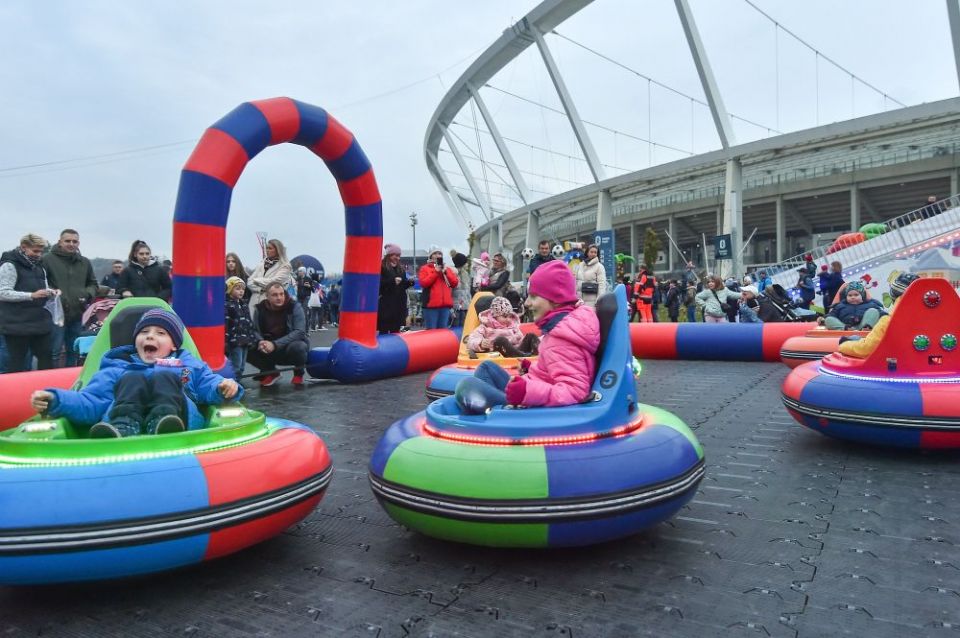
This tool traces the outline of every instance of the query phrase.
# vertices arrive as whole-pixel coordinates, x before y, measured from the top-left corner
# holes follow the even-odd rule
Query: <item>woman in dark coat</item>
[[[386,244],[384,257],[381,264],[381,276],[379,288],[379,297],[377,323],[377,331],[381,334],[398,333],[404,324],[407,314],[407,289],[414,285],[413,281],[407,278],[404,267],[400,263],[401,248],[395,244]]]
[[[128,266],[124,269],[120,276],[120,283],[117,292],[124,297],[157,297],[169,302],[171,298],[172,288],[170,277],[153,256],[150,248],[143,240],[135,240],[131,247]]]

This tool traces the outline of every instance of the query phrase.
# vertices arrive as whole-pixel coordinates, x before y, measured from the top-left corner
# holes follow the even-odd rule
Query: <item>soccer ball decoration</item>
[[[562,245],[558,244],[553,247],[551,252],[555,259],[560,259],[565,255],[565,251]]]
[[[531,248],[527,247],[522,250],[521,254],[523,259],[528,260],[532,258],[534,254],[534,250]]]

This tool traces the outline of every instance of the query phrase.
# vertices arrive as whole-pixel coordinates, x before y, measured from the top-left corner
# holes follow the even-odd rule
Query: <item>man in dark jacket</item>
[[[528,267],[527,275],[532,275],[539,266],[543,264],[554,260],[555,258],[551,253],[550,241],[544,240],[539,242],[538,249],[538,253],[531,258]]]
[[[37,357],[39,370],[51,368],[50,336],[53,326],[52,316],[44,307],[50,297],[57,293],[48,286],[46,273],[41,263],[42,255],[47,242],[36,234],[28,234],[22,238],[19,247],[4,253],[0,258],[0,333],[4,338],[7,358],[5,372],[20,372],[28,369],[28,352]]]
[[[79,246],[80,239],[78,232],[72,229],[66,229],[61,232],[58,242],[47,255],[43,257],[42,264],[47,272],[51,287],[59,289],[61,293],[61,301],[64,313],[64,321],[62,326],[54,326],[51,335],[52,367],[77,366],[77,356],[73,348],[74,342],[82,330],[82,315],[87,306],[96,295],[98,286],[90,261],[80,253]],[[66,352],[65,358],[61,355],[64,348]]]
[[[111,272],[104,276],[101,281],[101,285],[107,288],[111,291],[111,294],[115,294],[120,285],[121,275],[124,268],[124,263],[119,260],[115,260],[112,264],[112,268]]]
[[[280,376],[276,369],[277,364],[294,365],[294,372],[292,383],[297,386],[302,386],[305,366],[310,345],[306,330],[306,321],[302,306],[287,294],[283,284],[275,282],[266,287],[266,298],[256,305],[253,320],[255,333],[255,347],[249,351],[247,362],[261,370],[260,383],[262,387],[268,387],[274,384]]]

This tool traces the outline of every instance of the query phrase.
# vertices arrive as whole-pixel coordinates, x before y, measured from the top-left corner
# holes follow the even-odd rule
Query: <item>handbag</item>
[[[581,294],[590,294],[595,295],[599,293],[599,284],[596,282],[581,282]]]
[[[720,305],[721,311],[726,314],[730,312],[731,306],[724,302],[720,302],[719,298],[715,290],[712,291],[712,293]]]

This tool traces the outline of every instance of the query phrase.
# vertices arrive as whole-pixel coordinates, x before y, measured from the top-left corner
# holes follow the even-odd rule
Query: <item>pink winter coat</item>
[[[477,352],[492,350],[492,343],[498,336],[505,336],[513,346],[519,346],[523,338],[523,334],[519,328],[520,322],[519,316],[512,312],[509,316],[494,316],[489,308],[478,315],[479,324],[475,330],[469,335],[467,343],[468,348]],[[484,339],[490,342],[486,347],[482,346]]]
[[[580,305],[565,317],[551,330],[541,337],[538,360],[532,364],[525,377],[526,387],[522,405],[531,406],[558,407],[579,403],[588,397],[596,371],[595,355],[600,342],[599,323],[594,307]]]

